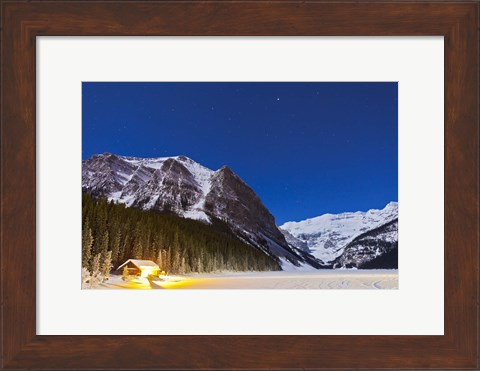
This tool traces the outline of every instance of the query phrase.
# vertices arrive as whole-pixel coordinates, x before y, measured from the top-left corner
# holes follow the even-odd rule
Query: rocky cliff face
[[[274,218],[255,193],[249,186],[228,167],[224,166],[212,176],[210,192],[206,195],[205,208],[207,214],[215,216],[227,222],[239,234],[248,242],[275,256],[282,257],[294,262],[301,260],[289,246],[286,241],[283,235],[276,226]]]
[[[345,247],[343,252],[333,263],[333,268],[340,268],[391,269],[398,268],[398,219],[393,220],[358,236]]]

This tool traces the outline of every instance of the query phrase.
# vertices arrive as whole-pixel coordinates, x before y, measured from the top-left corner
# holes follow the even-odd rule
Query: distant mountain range
[[[390,222],[398,219],[398,202],[391,202],[380,210],[372,209],[365,212],[360,211],[354,212],[348,212],[337,214],[326,214],[313,218],[298,222],[289,222],[285,223],[279,227],[286,237],[290,244],[310,253],[317,258],[325,262],[333,262],[343,254],[346,248],[355,238]],[[398,233],[394,232],[395,240],[398,240]]]
[[[383,267],[382,255],[392,254],[397,245],[397,232],[390,227],[380,228],[398,218],[398,205],[392,202],[382,210],[332,215],[328,214],[300,222],[289,222],[277,227],[273,216],[252,189],[226,165],[215,172],[184,156],[156,158],[127,157],[106,153],[94,156],[82,162],[82,189],[94,197],[104,197],[117,203],[123,203],[128,207],[176,214],[183,217],[202,221],[209,225],[215,218],[226,223],[237,238],[268,255],[277,258],[285,270],[293,270],[350,267]],[[396,258],[389,267],[396,268]],[[389,244],[384,243],[388,238]]]
[[[333,268],[350,268],[355,267],[363,269],[376,268],[384,268],[389,269],[394,268],[398,268],[398,220],[397,218],[389,222],[366,232],[356,237],[343,248],[342,254],[333,261]]]

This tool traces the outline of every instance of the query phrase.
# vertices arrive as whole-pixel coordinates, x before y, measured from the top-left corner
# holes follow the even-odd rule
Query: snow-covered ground
[[[144,278],[138,278],[128,282],[123,281],[120,276],[112,276],[109,281],[100,285],[98,289],[222,289],[398,289],[398,270],[321,270],[320,271],[296,272],[250,272],[207,274],[193,274],[182,276],[170,276],[157,280],[148,280]]]

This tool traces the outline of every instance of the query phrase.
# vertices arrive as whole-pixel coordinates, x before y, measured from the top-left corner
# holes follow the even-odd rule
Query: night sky
[[[97,153],[111,152],[115,154],[142,157],[158,157],[184,155],[215,171],[226,164],[243,179],[258,195],[275,217],[278,225],[288,221],[297,221],[323,214],[383,208],[389,201],[398,201],[398,112],[397,83],[110,83],[84,82],[82,86],[83,160]]]

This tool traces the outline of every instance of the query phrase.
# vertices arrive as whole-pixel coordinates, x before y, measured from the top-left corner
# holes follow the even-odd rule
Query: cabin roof
[[[138,268],[140,269],[148,267],[151,268],[159,268],[157,264],[150,260],[143,260],[133,259],[129,259],[119,266],[117,269],[118,270],[122,268],[130,262]]]

